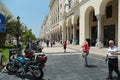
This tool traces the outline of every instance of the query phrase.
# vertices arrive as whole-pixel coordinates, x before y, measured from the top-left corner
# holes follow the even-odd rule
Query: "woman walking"
[[[85,66],[88,66],[87,56],[88,56],[90,48],[89,41],[90,40],[86,39],[85,40],[82,46],[80,47],[83,49],[83,53],[82,56],[84,57],[85,61]]]
[[[66,52],[67,42],[65,40],[63,44],[64,52]]]

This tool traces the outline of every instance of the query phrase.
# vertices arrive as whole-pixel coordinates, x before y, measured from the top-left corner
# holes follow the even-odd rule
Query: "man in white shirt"
[[[118,67],[118,55],[120,55],[119,51],[117,47],[118,46],[114,46],[114,41],[112,40],[109,41],[109,46],[107,56],[106,54],[106,59],[108,59],[108,68],[109,72],[108,79],[111,80],[112,80],[112,73],[114,70],[117,74],[119,79],[120,77],[120,75]]]
[[[15,38],[13,41],[14,48],[17,48],[17,40]]]

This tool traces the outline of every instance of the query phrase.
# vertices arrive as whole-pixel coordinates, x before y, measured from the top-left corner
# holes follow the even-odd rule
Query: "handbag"
[[[88,52],[87,51],[83,51],[82,56],[82,57],[86,57],[88,54]]]

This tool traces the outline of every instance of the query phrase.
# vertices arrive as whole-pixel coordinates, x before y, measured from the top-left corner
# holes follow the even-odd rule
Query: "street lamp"
[[[20,19],[19,15],[17,18],[18,22]]]
[[[19,15],[17,18],[17,23],[16,27],[18,27],[17,30],[17,48],[19,44],[19,31],[20,27],[19,29],[20,25],[19,26],[20,22],[19,23],[20,18]]]

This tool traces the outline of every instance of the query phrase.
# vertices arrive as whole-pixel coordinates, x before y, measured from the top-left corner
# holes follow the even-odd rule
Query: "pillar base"
[[[76,40],[74,40],[73,39],[72,44],[76,45]]]
[[[67,44],[70,44],[70,42],[71,41],[67,40]]]
[[[101,42],[97,42],[95,45],[96,47],[101,48],[103,47],[103,43]]]

